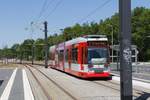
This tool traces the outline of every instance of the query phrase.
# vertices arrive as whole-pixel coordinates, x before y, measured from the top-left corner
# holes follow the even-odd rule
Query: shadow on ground
[[[4,80],[0,80],[0,87],[2,85],[3,81]]]
[[[148,100],[150,97],[150,93],[144,92],[138,94],[142,95],[138,97],[134,100]]]

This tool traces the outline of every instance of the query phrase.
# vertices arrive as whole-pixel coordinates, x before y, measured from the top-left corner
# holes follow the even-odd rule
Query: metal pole
[[[32,45],[32,66],[34,63],[34,42]]]
[[[48,45],[47,32],[48,32],[47,29],[47,21],[44,22],[44,27],[45,31],[44,29],[45,35],[45,68],[48,68]]]
[[[113,26],[111,24],[112,32],[112,64],[113,62]]]
[[[33,48],[34,44],[33,42],[32,47],[32,66],[34,63],[34,46]],[[32,20],[31,25],[31,38],[32,40],[33,30],[33,26],[34,22]]]
[[[135,49],[135,53],[136,59],[135,57],[136,67],[136,73],[138,73],[138,61],[137,57],[138,53],[137,49]]]
[[[21,50],[20,60],[20,64],[22,64],[22,63],[23,51]]]
[[[119,71],[119,50],[117,50],[117,71]],[[119,47],[119,46],[118,45],[118,47]]]
[[[120,85],[121,91],[121,100],[132,100],[132,69],[131,52],[131,0],[119,0],[119,7],[120,23],[120,81],[121,87]]]
[[[136,48],[135,51],[135,58],[136,66],[138,62],[137,61],[137,53],[138,55],[137,51],[138,52]]]

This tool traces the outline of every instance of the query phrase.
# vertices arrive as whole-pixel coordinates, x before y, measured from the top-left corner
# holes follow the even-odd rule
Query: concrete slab
[[[23,70],[19,69],[16,74],[15,81],[14,82],[9,96],[9,100],[24,100],[24,95],[23,82],[22,75],[22,71]]]
[[[2,100],[8,100],[9,98],[10,93],[15,79],[16,75],[18,69],[16,68],[13,72],[4,90],[0,98]]]
[[[0,96],[1,96],[10,78],[13,72],[13,69],[0,69],[0,80],[4,80],[0,87]]]
[[[35,79],[29,71],[29,70],[25,68],[25,70],[27,74],[28,80],[29,78],[29,82],[31,86],[31,87],[34,97],[35,100],[47,100],[47,97],[46,97],[38,83],[37,83]]]
[[[27,100],[34,100],[34,96],[32,91],[31,86],[27,77],[26,71],[23,69],[22,69],[23,83],[24,95],[24,99]]]

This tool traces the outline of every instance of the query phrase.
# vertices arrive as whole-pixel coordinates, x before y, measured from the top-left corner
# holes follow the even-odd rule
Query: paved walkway
[[[0,68],[0,78],[1,82],[0,89],[0,100],[34,100],[32,99],[31,99],[31,95],[29,94],[31,90],[31,87],[30,90],[26,90],[29,88],[29,85],[25,85],[28,81],[26,73],[24,75],[23,73],[23,69],[21,68]],[[23,80],[26,79],[25,81]]]
[[[55,70],[51,69],[50,68],[46,69],[42,67],[36,66],[38,68],[43,72],[50,78],[60,85],[62,87],[71,94],[78,98],[77,100],[105,100],[118,100],[116,99],[120,100],[120,91],[112,88],[109,88],[113,86],[119,88],[119,78],[114,76],[112,81],[116,82],[118,84],[116,85],[108,81],[102,80],[91,81],[87,80],[83,80]],[[44,93],[41,89],[39,85],[36,81],[32,74],[29,71],[29,70],[22,68],[24,67],[20,67],[16,68],[15,67],[11,68],[0,68],[0,100],[47,100],[47,99]],[[69,98],[69,96],[55,85],[54,83],[49,80],[37,71],[35,69],[31,68],[34,73],[46,90],[52,98],[56,98],[53,100],[63,100],[61,99],[64,98]],[[139,75],[141,73],[133,73],[134,78],[135,77],[139,76],[142,78],[141,76],[145,74]],[[113,70],[112,73],[119,75],[119,71],[117,71]],[[142,88],[138,86],[139,90],[141,90],[146,89],[142,87]],[[148,89],[144,91],[148,91],[143,93],[150,93],[149,90]],[[108,87],[104,86],[106,85],[111,85]],[[147,75],[147,78],[150,76],[146,74],[144,75]],[[98,85],[100,84],[104,83],[103,84],[105,85]],[[69,99],[63,99],[64,100],[71,100]],[[94,83],[96,82],[100,83],[98,84]]]

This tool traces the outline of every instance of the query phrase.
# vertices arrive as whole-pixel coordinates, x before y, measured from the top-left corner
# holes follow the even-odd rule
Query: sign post
[[[120,85],[121,95],[121,100],[132,100],[132,67],[131,54],[132,56],[131,51],[131,0],[119,0],[119,8],[120,24],[120,81],[121,87]]]
[[[48,33],[47,28],[47,21],[44,22],[44,26],[45,38],[45,68],[48,68],[48,44],[47,31]]]

